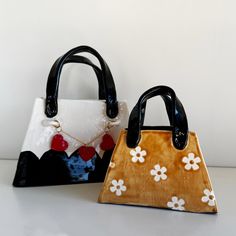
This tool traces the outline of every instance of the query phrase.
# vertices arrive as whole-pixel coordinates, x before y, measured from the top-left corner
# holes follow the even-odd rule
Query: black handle
[[[187,144],[188,136],[188,124],[187,119],[184,108],[182,104],[175,94],[174,90],[169,87],[165,86],[157,86],[148,90],[142,94],[137,103],[130,114],[127,134],[126,141],[128,147],[133,148],[137,146],[140,140],[141,136],[141,129],[143,125],[144,120],[146,103],[149,98],[156,96],[160,96],[164,99],[169,117],[172,130],[172,141],[175,148],[180,150],[184,149]]]
[[[103,82],[101,69],[94,64],[87,58],[83,56],[74,55],[76,56],[71,56],[65,61],[65,65],[67,63],[79,63],[86,64],[92,67],[97,77],[99,86],[99,99],[101,100],[105,100],[105,93],[104,86]],[[162,96],[162,98],[163,98],[170,122],[171,126],[173,124],[171,112],[171,98],[168,96]],[[146,101],[142,106],[142,111],[144,114],[146,107]],[[142,116],[143,118],[144,120],[144,116]]]
[[[171,98],[167,95],[161,95],[161,96],[163,100],[164,101],[168,116],[170,123],[171,127],[173,125],[172,112],[172,102]],[[142,105],[142,109],[141,110],[143,114],[141,117],[142,121],[141,120],[142,125],[144,122],[146,107],[146,103],[145,101]]]
[[[57,60],[54,64],[50,72],[47,83],[46,96],[45,113],[47,117],[53,117],[57,115],[58,109],[58,104],[57,104],[59,84],[61,71],[63,66],[69,58],[75,54],[85,52],[89,53],[95,56],[98,60],[100,64],[102,73],[103,84],[105,93],[106,107],[106,113],[109,118],[115,118],[118,114],[118,101],[117,103],[115,84],[112,75],[108,66],[98,52],[94,49],[88,46],[80,46],[75,48],[74,48],[69,51]]]
[[[105,100],[105,90],[103,81],[102,72],[100,68],[94,64],[87,58],[83,56],[79,56],[75,55],[76,56],[71,56],[65,60],[64,64],[71,63],[79,63],[88,65],[92,67],[96,75],[98,82],[98,96],[99,100]],[[52,71],[53,74],[56,74],[54,73],[56,72]],[[59,57],[58,60],[60,59]]]

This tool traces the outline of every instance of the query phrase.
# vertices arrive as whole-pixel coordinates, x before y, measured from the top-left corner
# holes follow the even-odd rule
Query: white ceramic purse
[[[128,114],[127,107],[125,102],[117,102],[115,85],[110,71],[106,63],[97,51],[87,46],[80,46],[71,50],[58,59],[54,64],[50,72],[47,84],[47,93],[46,98],[37,98],[35,102],[31,119],[18,162],[16,173],[13,183],[13,185],[18,187],[48,185],[65,184],[103,181],[118,134],[120,129],[127,126]],[[58,95],[59,81],[62,68],[65,63],[72,62],[76,62],[76,57],[83,59],[82,63],[92,65],[98,77],[99,83],[99,96],[101,100],[74,100],[58,99]],[[88,59],[74,55],[82,52],[87,52],[97,57],[100,63],[101,69],[92,64]]]

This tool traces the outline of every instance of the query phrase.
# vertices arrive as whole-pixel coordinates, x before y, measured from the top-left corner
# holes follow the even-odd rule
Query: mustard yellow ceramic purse
[[[166,86],[156,86],[146,91],[140,98],[130,114],[128,129],[121,131],[117,144],[114,151],[98,201],[101,203],[108,203],[134,205],[148,206],[162,208],[168,208],[174,210],[197,212],[216,213],[217,209],[215,197],[204,160],[199,145],[197,135],[193,132],[189,132],[186,115],[182,105],[172,89]],[[147,99],[159,95],[164,99],[170,123],[170,127],[151,127],[143,126]]]

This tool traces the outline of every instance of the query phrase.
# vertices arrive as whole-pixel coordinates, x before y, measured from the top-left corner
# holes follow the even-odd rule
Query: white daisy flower
[[[183,199],[178,199],[178,197],[174,196],[171,198],[171,201],[167,203],[167,206],[172,209],[174,210],[178,210],[181,211],[185,210],[184,206],[185,202]]]
[[[207,203],[208,203],[209,206],[214,206],[216,205],[214,192],[209,190],[210,189],[206,189],[203,191],[205,195],[201,198],[202,202]]]
[[[112,186],[110,187],[110,191],[114,193],[114,191],[117,196],[121,196],[122,195],[122,191],[126,191],[127,188],[126,187],[124,184],[124,180],[120,179],[118,181],[114,179],[113,179],[111,183],[112,183]]]
[[[150,173],[152,176],[156,176],[154,178],[154,180],[157,182],[161,180],[162,178],[162,180],[166,180],[167,179],[167,175],[165,174],[167,170],[167,168],[165,167],[160,167],[160,165],[158,164],[153,167],[155,168],[151,170]]]
[[[199,164],[201,161],[200,157],[195,157],[195,154],[193,153],[189,153],[187,158],[186,156],[182,158],[182,162],[185,163],[186,163],[186,164],[184,168],[187,170],[193,169],[194,170],[198,170],[199,168],[198,162]]]
[[[141,164],[142,163],[146,160],[144,158],[146,155],[147,154],[145,150],[141,150],[141,148],[142,147],[138,146],[136,148],[131,150],[130,153],[130,154],[132,157],[132,162],[136,163],[138,160]]]

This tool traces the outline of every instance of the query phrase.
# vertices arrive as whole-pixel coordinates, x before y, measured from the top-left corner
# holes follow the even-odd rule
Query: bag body
[[[47,94],[46,98],[36,98],[31,118],[18,162],[13,185],[17,187],[36,186],[66,184],[97,182],[103,181],[106,173],[118,134],[121,128],[127,126],[128,112],[127,107],[125,102],[117,102],[115,86],[111,73],[106,63],[98,53],[93,49],[87,46],[81,46],[71,50],[56,61],[53,66],[50,72],[47,85]],[[70,62],[83,63],[92,66],[97,76],[99,85],[99,100],[80,100],[58,99],[58,94],[60,75],[63,65]],[[101,70],[85,57],[73,55],[81,52],[89,52],[97,57],[101,66]]]
[[[157,86],[145,92],[140,98],[130,115],[128,130],[122,130],[116,145],[98,201],[101,203],[110,203],[146,206],[193,212],[217,213],[217,209],[215,197],[209,177],[204,159],[200,149],[199,142],[196,133],[188,131],[188,127],[186,115],[182,105],[171,88],[164,86]],[[143,126],[146,103],[147,99],[157,95],[161,95],[165,102],[171,126],[169,127],[147,127]]]

